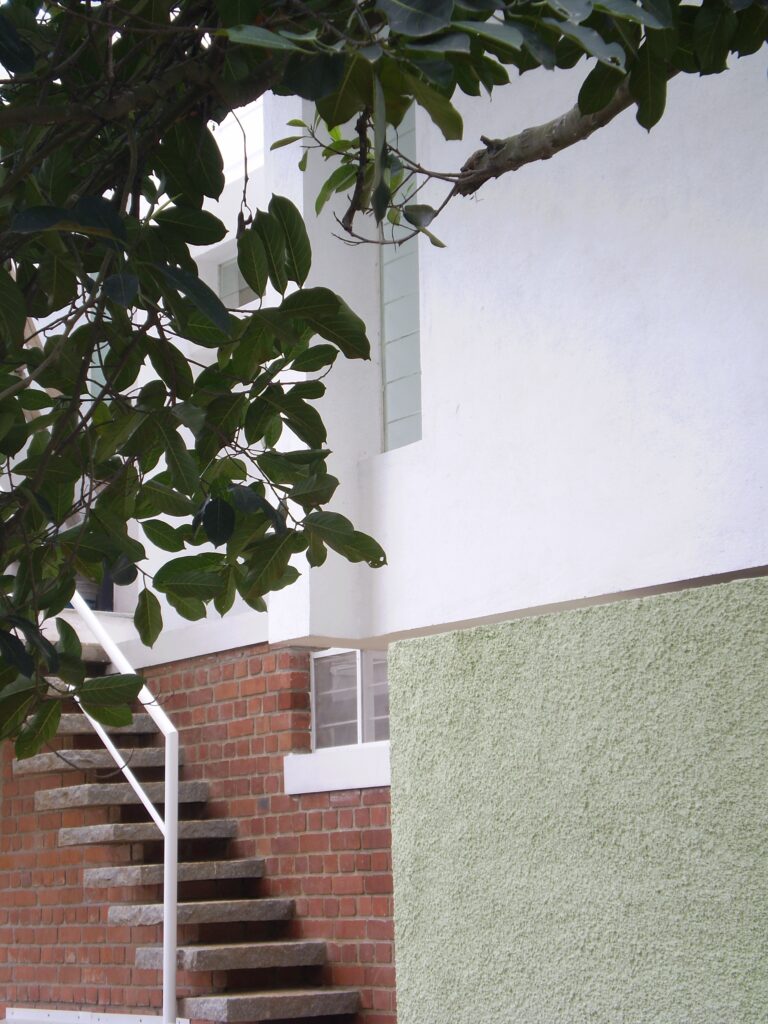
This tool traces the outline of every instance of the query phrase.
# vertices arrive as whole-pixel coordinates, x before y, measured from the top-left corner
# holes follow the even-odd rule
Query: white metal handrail
[[[178,812],[178,731],[145,684],[139,693],[138,698],[165,738],[165,775],[164,800],[165,816],[161,816],[103,727],[81,708],[96,732],[160,830],[164,840],[163,979],[163,1024],[176,1024],[177,1016],[176,997],[177,945]],[[72,605],[100,642],[111,662],[122,673],[135,675],[135,671],[92,610],[76,591],[72,598]]]

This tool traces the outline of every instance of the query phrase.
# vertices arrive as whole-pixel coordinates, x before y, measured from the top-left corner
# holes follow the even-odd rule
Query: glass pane
[[[363,679],[362,683],[363,705],[363,742],[385,740],[389,738],[389,700],[387,666],[387,657],[385,652],[365,652],[363,659]]]
[[[357,743],[357,655],[353,652],[314,659],[314,696],[316,748]]]

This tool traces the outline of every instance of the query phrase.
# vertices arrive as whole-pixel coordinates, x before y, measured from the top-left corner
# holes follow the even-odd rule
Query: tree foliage
[[[142,584],[134,621],[144,642],[151,645],[163,627],[159,591],[185,619],[200,619],[211,604],[223,615],[238,595],[255,609],[265,609],[264,596],[295,580],[294,555],[320,566],[330,548],[350,560],[379,566],[386,560],[380,546],[327,506],[339,482],[327,470],[326,430],[315,406],[335,358],[367,359],[370,350],[363,323],[339,295],[322,286],[306,287],[313,254],[297,207],[279,195],[254,214],[244,203],[236,226],[239,269],[261,302],[248,312],[227,309],[199,276],[189,246],[215,244],[232,228],[203,207],[224,189],[222,160],[210,125],[269,89],[315,101],[319,120],[292,125],[307,145],[321,145],[333,168],[317,206],[337,191],[351,194],[346,230],[359,212],[428,232],[436,211],[411,199],[418,168],[398,151],[390,136],[415,100],[448,139],[461,137],[462,122],[450,99],[457,89],[472,96],[508,83],[510,70],[567,68],[586,58],[591,64],[578,97],[579,116],[601,116],[625,91],[646,128],[663,114],[667,80],[677,72],[707,74],[724,70],[729,54],[753,53],[765,42],[768,11],[764,2],[705,0],[701,7],[670,0],[393,0],[264,2],[260,0],[8,0],[0,15],[0,324],[0,541],[0,738],[14,738],[19,756],[31,754],[56,731],[62,698],[75,694],[95,717],[113,726],[124,721],[140,679],[88,680],[79,640],[60,615],[71,599],[77,578]],[[170,555],[154,578],[146,571],[146,541]],[[464,170],[449,177],[452,195],[473,190]],[[485,154],[494,159],[509,140],[485,140]]]

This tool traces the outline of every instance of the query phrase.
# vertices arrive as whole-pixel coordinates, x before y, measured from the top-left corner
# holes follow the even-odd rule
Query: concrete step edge
[[[79,785],[38,791],[35,795],[35,810],[40,811],[92,806],[138,805],[140,801],[138,796],[128,783],[106,783],[87,783]],[[207,783],[199,781],[179,782],[179,803],[205,803],[209,794],[209,787]],[[143,787],[149,798],[154,804],[162,804],[164,800],[164,781],[142,783]]]
[[[57,840],[59,846],[72,846],[99,843],[128,843],[151,842],[162,837],[155,822],[139,822],[137,823],[114,823],[88,826],[63,828],[59,830]],[[179,821],[178,826],[178,839],[225,839],[234,837],[237,833],[237,822],[233,819],[212,819],[208,820]]]
[[[300,988],[265,991],[190,997],[180,999],[180,1011],[191,1018],[221,1022],[259,1021],[350,1014],[356,1013],[360,1003],[360,993],[354,989],[330,988]]]
[[[326,961],[326,943],[322,940],[287,939],[278,941],[264,941],[247,943],[183,946],[177,949],[177,964],[180,969],[192,971],[233,970],[255,968],[271,968],[287,966],[306,966],[322,964]],[[162,969],[163,946],[137,948],[135,963],[137,968]]]
[[[261,878],[264,872],[264,860],[260,858],[249,858],[231,861],[205,861],[181,862],[178,866],[178,881],[239,879],[237,878]],[[140,865],[106,867],[86,869],[83,875],[84,884],[90,887],[127,886],[153,884],[161,884],[163,880],[163,864],[146,864]]]
[[[177,915],[179,924],[198,924],[223,922],[285,920],[293,916],[294,900],[285,898],[261,898],[263,899],[240,900],[200,901],[178,904]],[[163,921],[163,906],[160,902],[150,904],[127,904],[110,906],[108,912],[108,920],[110,924],[122,924],[136,926],[157,924]]]

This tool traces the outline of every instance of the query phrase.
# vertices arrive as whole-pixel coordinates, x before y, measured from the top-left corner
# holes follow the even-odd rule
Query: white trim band
[[[307,754],[287,754],[284,759],[285,792],[289,795],[391,786],[390,764],[390,741],[380,741],[344,746],[323,748]]]

